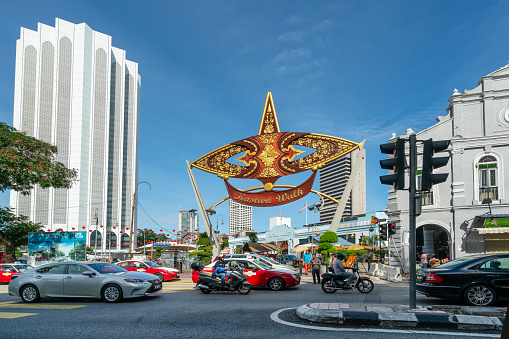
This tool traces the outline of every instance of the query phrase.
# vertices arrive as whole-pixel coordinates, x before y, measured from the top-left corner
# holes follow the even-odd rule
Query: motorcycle
[[[338,290],[352,290],[357,288],[359,292],[364,293],[368,293],[372,291],[374,287],[373,282],[369,278],[360,276],[358,267],[352,267],[354,278],[351,282],[348,288],[346,284],[345,279],[346,278],[342,278],[332,273],[326,273],[322,275],[322,290],[326,293],[334,293]]]
[[[247,277],[243,273],[243,269],[237,265],[230,274],[230,280],[224,287],[221,283],[221,279],[218,277],[212,277],[200,271],[198,283],[195,285],[199,287],[201,292],[205,294],[208,294],[213,291],[237,291],[241,294],[244,295],[248,294],[251,290],[251,284],[247,281]]]

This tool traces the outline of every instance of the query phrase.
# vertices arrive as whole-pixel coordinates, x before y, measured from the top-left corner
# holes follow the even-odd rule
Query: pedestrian
[[[309,250],[306,250],[305,254],[303,256],[304,265],[305,269],[305,275],[308,275],[308,271],[310,266],[311,255]]]
[[[111,263],[113,263],[113,258],[111,257],[110,256],[108,262]]]
[[[316,283],[320,284],[320,272],[321,260],[318,258],[317,258],[315,253],[312,254],[312,259],[310,259],[310,263],[312,267],[313,284],[317,284]],[[316,280],[315,278],[316,275]]]
[[[367,254],[367,258],[366,260],[368,264],[368,272],[370,271],[371,263],[373,259],[373,250],[372,250]]]
[[[421,261],[421,265],[423,269],[427,268],[428,264],[428,261],[427,254],[423,249],[422,254],[420,260]]]
[[[436,266],[440,265],[440,260],[436,258],[436,256],[437,255],[433,254],[431,259],[429,260],[429,264],[431,267],[432,268],[436,267]]]

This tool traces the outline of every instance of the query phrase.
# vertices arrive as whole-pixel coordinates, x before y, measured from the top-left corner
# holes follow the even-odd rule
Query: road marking
[[[39,313],[24,313],[6,312],[0,312],[0,319],[12,319],[29,316],[36,315]]]
[[[7,302],[0,302],[0,308],[11,308],[34,309],[61,309],[65,310],[85,307],[88,305],[66,305],[44,304],[31,304],[25,303],[21,301],[9,301]]]
[[[172,283],[174,282],[165,283],[163,284],[162,293],[173,293],[186,290],[191,290],[195,289],[196,284],[191,281],[190,282],[186,282],[182,281],[183,282],[178,282]]]
[[[381,333],[402,334],[426,334],[430,335],[453,336],[480,337],[487,337],[500,338],[500,334],[473,333],[457,332],[433,331],[409,330],[390,329],[376,328],[358,328],[336,327],[325,327],[306,325],[300,324],[296,324],[279,319],[279,314],[284,311],[296,309],[294,308],[284,308],[286,309],[281,309],[274,312],[270,315],[271,320],[284,325],[295,327],[315,330],[330,331],[336,331],[365,332]]]

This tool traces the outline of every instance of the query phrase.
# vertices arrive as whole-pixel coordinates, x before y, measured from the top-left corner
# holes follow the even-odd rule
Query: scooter
[[[373,282],[369,278],[360,276],[358,267],[352,267],[354,278],[348,286],[343,278],[332,273],[326,273],[322,275],[322,290],[326,293],[334,293],[338,290],[352,290],[357,288],[359,292],[364,293],[368,293],[372,291],[374,287]]]
[[[237,291],[241,294],[244,295],[248,294],[251,290],[251,284],[247,281],[247,277],[243,274],[243,270],[240,266],[235,266],[233,271],[230,274],[230,280],[224,287],[221,283],[221,279],[217,277],[212,278],[212,277],[200,272],[198,281],[196,285],[199,287],[201,292],[205,294],[208,294],[213,291]]]

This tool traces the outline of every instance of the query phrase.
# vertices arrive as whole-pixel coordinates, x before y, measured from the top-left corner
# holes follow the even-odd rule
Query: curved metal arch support
[[[311,190],[311,192],[316,194],[323,198],[329,199],[331,201],[337,204],[341,203],[340,202],[339,200],[333,198],[328,195],[321,192],[315,190]],[[211,206],[207,211],[212,211],[215,207],[231,198],[228,196],[220,200]],[[272,187],[277,188],[295,188],[298,186],[292,185],[275,185]],[[247,192],[255,190],[260,190],[264,189],[264,186],[260,186],[252,188],[251,188],[244,190],[243,191],[243,192]]]

